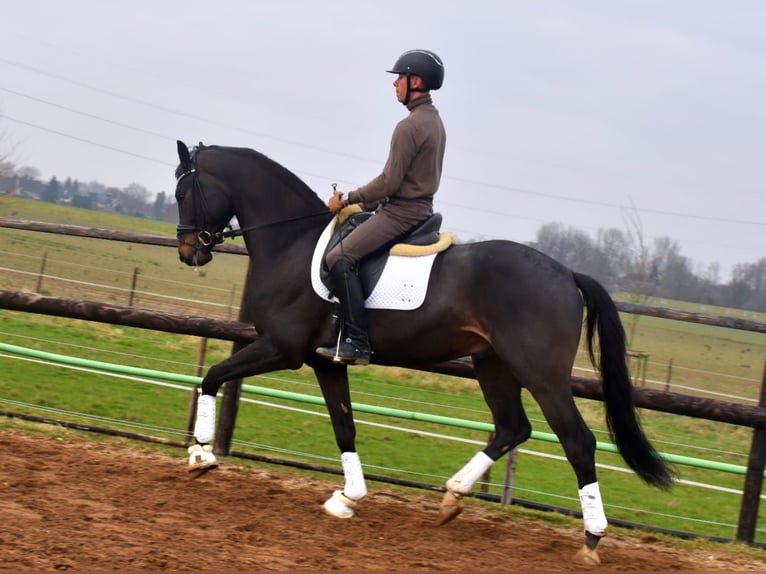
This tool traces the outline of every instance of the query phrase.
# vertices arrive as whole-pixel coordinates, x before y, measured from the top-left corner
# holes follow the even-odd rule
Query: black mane
[[[309,187],[305,182],[294,173],[286,168],[281,164],[262,153],[251,148],[213,145],[207,146],[201,144],[193,149],[192,154],[206,151],[207,150],[214,150],[231,155],[239,159],[252,161],[257,164],[265,166],[265,169],[269,170],[275,178],[287,187],[316,201],[323,206],[325,202],[321,200],[316,192]]]

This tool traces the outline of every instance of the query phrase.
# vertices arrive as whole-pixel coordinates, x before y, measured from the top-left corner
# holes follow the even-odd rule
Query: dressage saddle
[[[388,259],[392,246],[400,244],[422,246],[435,244],[439,241],[442,218],[441,213],[434,213],[403,236],[392,241],[366,257],[357,266],[357,272],[360,278],[365,299],[371,294],[378,282]],[[359,212],[351,215],[335,229],[322,256],[322,265],[320,269],[320,279],[330,290],[329,271],[324,263],[326,254],[344,238],[362,223],[372,216],[373,212]]]

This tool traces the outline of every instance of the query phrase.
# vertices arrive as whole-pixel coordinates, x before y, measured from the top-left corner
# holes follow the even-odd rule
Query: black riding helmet
[[[403,53],[397,60],[391,70],[387,70],[390,73],[407,75],[407,95],[404,104],[408,104],[411,89],[409,79],[411,75],[418,75],[423,79],[426,85],[426,90],[418,90],[420,91],[437,90],[442,86],[444,75],[444,66],[440,57],[433,52],[422,49],[414,49]]]

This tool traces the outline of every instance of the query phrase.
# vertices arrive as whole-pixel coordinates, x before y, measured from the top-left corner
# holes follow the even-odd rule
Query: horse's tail
[[[586,331],[588,351],[592,364],[600,371],[603,382],[603,391],[606,408],[606,420],[611,437],[626,463],[648,484],[665,489],[672,485],[675,475],[648,440],[641,428],[633,402],[631,381],[628,370],[625,333],[616,305],[604,287],[594,279],[584,274],[573,273],[575,282],[582,294],[587,310],[587,327]],[[600,361],[596,359],[594,351],[594,333],[597,328],[600,348]]]

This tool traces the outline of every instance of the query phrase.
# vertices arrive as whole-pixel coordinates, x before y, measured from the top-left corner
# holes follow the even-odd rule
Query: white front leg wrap
[[[582,511],[585,531],[600,537],[606,535],[608,523],[604,510],[598,482],[594,482],[589,484],[578,490]]]
[[[455,493],[464,495],[470,493],[473,486],[486,472],[492,465],[494,461],[481,450],[460,470],[451,478],[447,481],[446,486],[449,491]]]
[[[194,432],[195,439],[202,444],[206,444],[212,442],[215,435],[216,413],[216,396],[200,394],[197,403],[197,411]]]
[[[196,444],[188,447],[187,451],[189,454],[189,465],[196,468],[208,468],[217,466],[217,461],[212,445],[206,444],[204,445]]]
[[[341,454],[341,459],[345,481],[345,485],[343,491],[344,496],[354,501],[358,501],[366,496],[367,491],[359,455],[355,452],[345,452]]]

